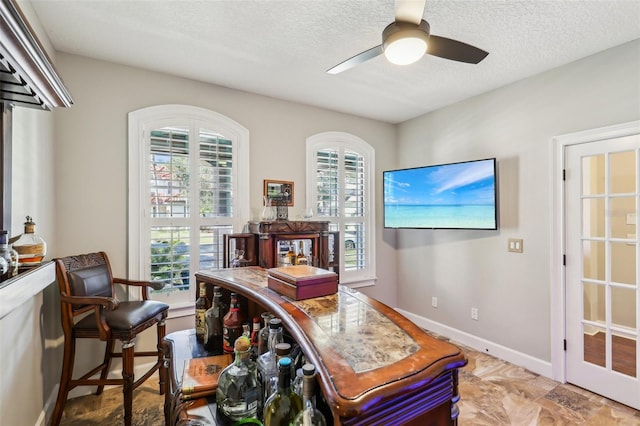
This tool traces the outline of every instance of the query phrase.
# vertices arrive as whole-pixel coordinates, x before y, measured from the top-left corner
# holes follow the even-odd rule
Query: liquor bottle
[[[243,323],[242,326],[242,335],[250,339],[251,335],[251,328],[249,324],[249,323]]]
[[[299,243],[299,248],[298,253],[296,257],[296,264],[299,265],[305,265],[309,262],[307,262],[307,258],[304,252],[304,244],[302,240],[300,240]]]
[[[260,329],[260,317],[253,317],[252,322],[252,329],[250,339],[252,347],[252,357],[257,360],[258,352],[259,337]]]
[[[223,352],[223,317],[227,309],[222,300],[222,289],[218,286],[214,286],[213,293],[213,300],[211,306],[205,313],[205,325],[204,344],[206,349],[211,353],[220,354]]]
[[[289,250],[286,255],[289,261],[290,266],[291,265],[295,265],[296,258],[296,254],[294,250],[294,245],[292,242],[289,246]]]
[[[258,337],[258,356],[259,356],[268,351],[269,320],[274,316],[269,312],[264,312],[261,314],[261,318],[264,325],[260,330]]]
[[[8,232],[5,230],[0,230],[0,258],[3,258],[6,262],[6,267],[0,267],[0,282],[12,278],[17,275],[18,271],[18,255],[16,251],[8,244]]]
[[[285,357],[291,359],[291,363],[292,369],[290,377],[293,377],[293,360],[291,357],[291,344],[285,342],[281,343],[277,343],[275,348],[276,354],[276,367],[281,359]],[[271,395],[277,391],[278,380],[278,376],[274,375],[273,377],[270,377],[269,382],[265,389],[264,396],[265,394],[264,400],[266,401]]]
[[[255,362],[251,360],[250,353],[251,345],[249,339],[245,336],[241,336],[234,342],[234,348],[235,358],[233,363],[221,371],[218,381],[218,386],[216,392],[216,401],[218,411],[225,417],[235,422],[250,418],[257,418],[258,391],[256,375],[256,366]]]
[[[284,342],[281,321],[279,318],[270,318],[269,324],[268,351],[258,357],[257,366],[259,387],[260,391],[259,397],[259,414],[263,412],[261,410],[263,404],[271,393],[271,387],[272,379],[277,376],[276,349],[277,344]]]
[[[292,424],[295,426],[327,426],[326,417],[315,407],[315,391],[316,377],[315,366],[311,364],[306,364],[302,367],[303,373],[303,409],[295,418]]]
[[[236,293],[231,293],[229,310],[223,319],[223,351],[226,353],[234,353],[233,345],[236,339],[242,335],[243,329],[244,318],[240,310],[238,298]]]
[[[46,254],[47,244],[40,236],[35,234],[35,224],[30,216],[27,216],[24,228],[24,233],[13,243],[13,247],[18,254],[18,258],[19,266],[36,266],[40,264]]]
[[[291,374],[292,362],[290,358],[284,357],[278,363],[278,388],[276,392],[269,397],[265,404],[263,415],[265,425],[274,426],[289,426],[296,416],[302,409],[302,402],[299,396],[291,391]]]
[[[196,337],[199,342],[204,342],[206,318],[205,318],[207,309],[210,307],[208,299],[206,295],[206,283],[199,283],[199,296],[196,301],[195,308],[195,319]]]

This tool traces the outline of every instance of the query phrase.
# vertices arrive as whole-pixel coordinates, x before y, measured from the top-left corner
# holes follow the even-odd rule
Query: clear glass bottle
[[[291,359],[291,361],[292,365],[291,377],[293,377],[293,360],[290,355],[291,355],[291,344],[284,342],[282,343],[277,343],[275,347],[276,355],[276,372],[277,370],[277,364],[281,359],[286,357]],[[274,376],[270,378],[264,393],[265,397],[264,396],[265,401],[274,393],[277,391],[278,380],[278,376],[274,374]]]
[[[12,278],[17,275],[18,271],[18,255],[16,251],[8,244],[8,231],[4,230],[0,230],[0,258],[4,259],[6,263],[6,268],[3,263],[0,267],[0,282]]]
[[[47,246],[45,241],[39,235],[35,234],[35,224],[30,216],[27,216],[24,228],[24,233],[13,243],[13,247],[18,254],[18,258],[19,266],[35,266],[40,265],[46,254]]]
[[[234,353],[233,345],[235,341],[243,332],[244,317],[241,312],[238,297],[236,293],[231,293],[229,310],[223,318],[223,351],[226,353]]]
[[[216,392],[216,401],[218,411],[225,417],[235,422],[250,418],[257,418],[258,396],[258,390],[256,374],[256,366],[255,362],[251,360],[250,354],[251,344],[249,339],[245,336],[241,336],[234,342],[234,348],[235,358],[233,363],[221,371]]]
[[[221,354],[223,351],[223,317],[227,310],[226,304],[222,300],[222,291],[220,286],[214,286],[213,293],[213,299],[210,307],[205,314],[205,328],[204,341],[205,349],[214,354]]]
[[[278,363],[278,388],[276,392],[269,397],[265,404],[263,414],[265,425],[274,426],[289,426],[296,416],[302,409],[302,402],[299,396],[291,391],[291,375],[292,363],[291,359],[287,357],[283,357]]]
[[[208,299],[206,295],[206,283],[199,283],[199,295],[196,301],[195,306],[195,323],[196,337],[198,342],[204,342],[206,317],[205,319],[207,309],[209,308],[209,303]]]
[[[303,409],[295,418],[292,424],[295,426],[327,426],[326,417],[316,408],[315,401],[315,397],[316,375],[315,366],[311,364],[306,364],[302,367],[303,375]]]
[[[276,359],[276,345],[284,342],[282,327],[280,318],[270,318],[269,324],[268,351],[258,357],[257,365],[260,394],[259,408],[263,408],[263,404],[271,393],[271,386],[272,380],[278,373]]]
[[[258,356],[263,354],[268,351],[269,322],[273,315],[269,312],[264,312],[261,314],[261,318],[264,325],[260,330],[258,337]]]

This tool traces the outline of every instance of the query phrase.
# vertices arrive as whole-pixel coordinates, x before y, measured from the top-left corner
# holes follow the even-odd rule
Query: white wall
[[[562,325],[550,323],[550,288],[560,283],[550,283],[551,215],[551,187],[550,140],[553,136],[640,119],[640,40],[632,42],[400,124],[398,130],[398,166],[403,167],[497,157],[499,178],[500,231],[461,231],[445,230],[397,231],[397,306],[426,320],[498,345],[550,363],[550,328]],[[507,238],[524,238],[524,254],[507,253]],[[479,322],[470,319],[470,307],[479,308]],[[431,308],[431,296],[439,297],[439,308]]]

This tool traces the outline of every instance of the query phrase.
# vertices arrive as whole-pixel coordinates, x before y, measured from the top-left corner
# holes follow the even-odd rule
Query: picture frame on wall
[[[270,201],[272,206],[285,206],[290,207],[294,206],[294,182],[290,181],[270,180],[264,179],[264,196]]]

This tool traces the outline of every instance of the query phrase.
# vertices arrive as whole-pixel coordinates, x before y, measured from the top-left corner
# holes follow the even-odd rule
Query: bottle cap
[[[278,343],[276,346],[276,354],[279,356],[286,356],[290,354],[291,350],[291,345],[288,343]]]
[[[292,362],[290,358],[286,357],[282,358],[278,361],[278,363],[279,367],[284,368],[290,367]]]
[[[276,329],[281,327],[281,319],[277,318],[271,318],[269,322],[269,328],[272,329]]]
[[[304,364],[302,368],[303,374],[303,375],[307,376],[311,376],[315,374],[315,367],[313,364],[307,363],[308,364]]]

